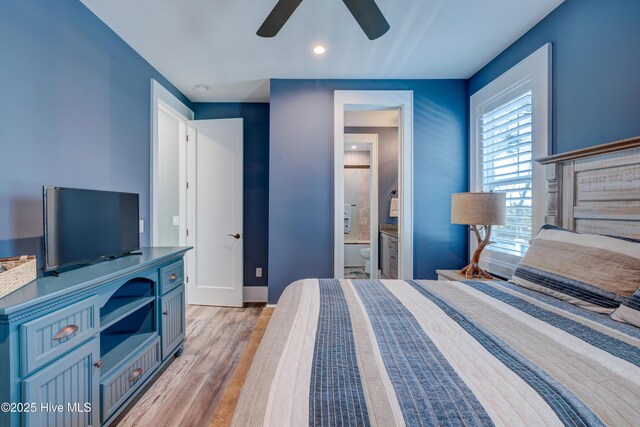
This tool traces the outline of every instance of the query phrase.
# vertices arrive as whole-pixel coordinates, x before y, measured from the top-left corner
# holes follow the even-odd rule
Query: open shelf
[[[125,295],[116,293],[117,298],[111,298],[101,311],[101,318],[102,326],[100,334],[100,346],[102,363],[101,370],[101,376],[107,375],[130,355],[139,351],[140,347],[147,344],[149,340],[158,336],[156,313],[156,301],[154,296],[141,296]]]
[[[128,297],[112,298],[105,306],[109,310],[101,310],[100,325],[100,329],[103,330],[111,326],[115,323],[142,307],[155,301],[155,297],[151,296],[147,297]]]
[[[100,329],[104,330],[112,326],[116,323],[138,310],[142,307],[155,301],[155,283],[147,278],[132,278],[126,282],[117,290],[100,310]]]
[[[131,334],[121,333],[123,334],[103,334],[101,337],[101,345],[106,345],[110,350],[102,356],[101,376],[106,376],[115,367],[129,356],[134,353],[144,344],[148,341],[157,336],[157,331],[142,332]]]

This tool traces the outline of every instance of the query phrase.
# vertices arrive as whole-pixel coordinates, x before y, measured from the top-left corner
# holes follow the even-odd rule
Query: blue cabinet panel
[[[24,412],[23,417],[23,425],[30,427],[61,427],[98,425],[99,369],[94,365],[99,359],[99,340],[95,338],[22,382],[22,394],[23,402],[34,402],[38,405],[33,412]]]
[[[60,356],[86,340],[95,334],[99,328],[97,320],[98,312],[97,297],[92,297],[76,303],[24,324],[20,326],[21,361],[20,368],[21,375],[24,376]]]
[[[162,309],[162,326],[161,330],[162,338],[162,355],[163,359],[168,358],[183,340],[185,335],[185,301],[184,284],[169,293],[163,296],[161,305]]]

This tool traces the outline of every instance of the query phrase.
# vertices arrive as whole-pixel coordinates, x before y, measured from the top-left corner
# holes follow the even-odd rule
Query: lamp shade
[[[500,192],[469,192],[467,193],[453,193],[451,201],[451,223],[455,224],[478,225],[502,225],[505,223],[506,209],[506,193]]]

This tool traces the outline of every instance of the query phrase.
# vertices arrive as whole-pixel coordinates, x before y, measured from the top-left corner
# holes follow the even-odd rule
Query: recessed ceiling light
[[[205,85],[201,84],[197,84],[196,86],[195,84],[195,89],[199,92],[204,92],[208,91],[209,87]]]
[[[353,145],[352,144],[351,149],[355,150],[357,147],[358,146]]]
[[[313,52],[318,55],[321,55],[325,53],[326,52],[326,48],[322,45],[317,45],[313,48]]]

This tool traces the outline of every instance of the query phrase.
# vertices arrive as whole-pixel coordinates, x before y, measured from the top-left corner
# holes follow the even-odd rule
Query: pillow
[[[621,322],[628,323],[635,326],[640,327],[640,289],[623,301],[621,305],[611,314],[611,319]]]
[[[612,236],[581,234],[554,226],[544,225],[514,272],[511,282],[523,287],[544,293],[593,311],[607,314],[611,313],[622,304],[624,300],[640,288],[640,241]]]

